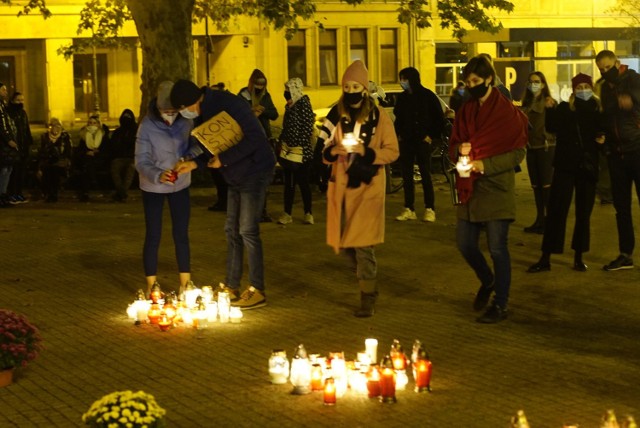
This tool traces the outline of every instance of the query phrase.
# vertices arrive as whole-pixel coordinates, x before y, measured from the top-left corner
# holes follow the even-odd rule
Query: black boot
[[[582,252],[575,251],[574,261],[574,265],[573,269],[580,272],[586,272],[588,268],[586,264],[583,262],[582,257]]]
[[[537,273],[551,270],[550,261],[550,253],[543,252],[543,253],[539,261],[529,267],[526,272],[531,273]]]
[[[354,316],[360,318],[364,318],[373,316],[376,308],[374,308],[378,293],[377,292],[369,293],[361,292],[361,304],[360,308],[354,311]]]
[[[534,222],[531,226],[524,228],[524,232],[529,233],[535,233],[539,234],[543,233],[544,229],[544,206],[543,189],[537,188],[539,187],[534,187],[533,189],[536,208],[536,218]]]

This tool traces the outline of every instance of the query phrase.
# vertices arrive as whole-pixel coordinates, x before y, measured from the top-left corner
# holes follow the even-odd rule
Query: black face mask
[[[487,82],[482,82],[481,84],[475,85],[477,86],[467,88],[468,93],[470,94],[472,98],[476,99],[480,99],[484,97],[488,91],[489,87],[484,84]]]
[[[347,92],[343,93],[343,99],[346,105],[349,106],[355,105],[362,101],[363,99],[363,92],[355,93],[345,93]]]
[[[262,93],[263,89],[264,88],[254,88],[254,91],[255,95],[258,95]]]
[[[292,99],[292,97],[290,91],[284,91],[284,94],[283,95],[286,101],[288,101]]]
[[[619,75],[619,71],[617,67],[614,66],[604,73],[602,73],[602,77],[608,82],[611,83],[615,83],[617,80]]]
[[[24,104],[22,103],[12,103],[12,105],[13,105],[15,109],[20,110],[22,110],[24,108]]]

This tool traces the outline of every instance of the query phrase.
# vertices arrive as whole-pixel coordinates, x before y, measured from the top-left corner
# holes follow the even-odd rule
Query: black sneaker
[[[617,258],[606,265],[602,268],[606,271],[613,271],[625,269],[630,269],[634,268],[633,261],[631,258],[621,254]]]
[[[475,320],[479,323],[492,324],[497,323],[508,318],[508,312],[506,308],[502,308],[494,303],[484,314]]]
[[[487,285],[481,285],[477,292],[476,296],[473,303],[473,307],[474,311],[480,311],[484,309],[488,303],[491,296],[495,288],[493,281]]]

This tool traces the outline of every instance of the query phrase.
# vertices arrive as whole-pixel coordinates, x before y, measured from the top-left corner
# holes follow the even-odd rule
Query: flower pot
[[[9,369],[4,369],[0,370],[0,387],[5,387],[11,385],[13,382],[13,376],[14,368],[7,368]]]

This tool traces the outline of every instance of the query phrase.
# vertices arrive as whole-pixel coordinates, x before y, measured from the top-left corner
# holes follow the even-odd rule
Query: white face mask
[[[88,125],[86,128],[88,132],[93,133],[95,133],[98,129],[98,127],[94,125]]]
[[[535,94],[541,91],[542,87],[542,83],[529,83],[528,85],[528,89],[533,93]]]
[[[576,90],[576,94],[575,92],[576,97],[585,101],[589,100],[593,95],[593,91],[590,89],[586,89],[582,90]]]
[[[189,119],[194,119],[198,117],[199,115],[199,113],[194,111],[191,111],[185,108],[186,109],[180,110],[180,113],[184,118]]]
[[[161,113],[161,115],[162,119],[170,125],[172,125],[175,120],[177,116],[177,114],[176,113],[170,114],[165,113]]]

